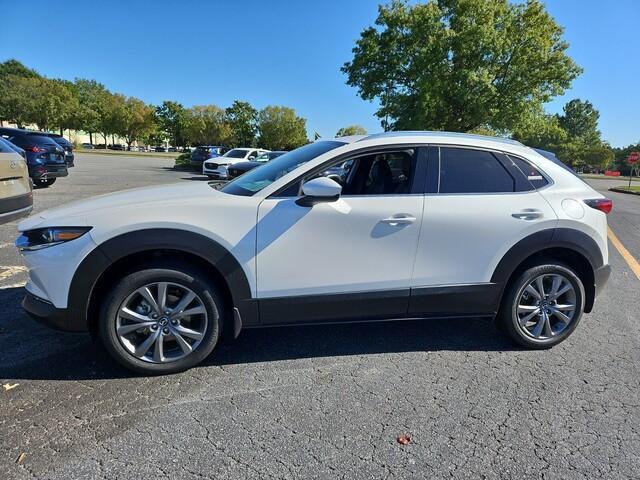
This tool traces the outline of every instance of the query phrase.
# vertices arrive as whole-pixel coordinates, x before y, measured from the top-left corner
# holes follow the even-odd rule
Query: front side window
[[[460,148],[441,147],[440,152],[440,164],[439,193],[444,194],[498,193],[516,192],[515,180],[494,154],[488,151]]]
[[[355,155],[323,168],[322,171],[309,175],[289,187],[278,196],[298,196],[303,182],[319,177],[328,177],[340,184],[342,188],[342,195],[352,196],[365,195],[398,195],[411,193],[414,177],[416,152],[415,148],[400,151],[375,152]]]
[[[221,189],[222,192],[235,195],[250,196],[260,191],[290,172],[300,167],[309,161],[321,155],[344,145],[344,142],[336,141],[317,141],[286,153],[273,160],[253,169],[241,176],[230,182]]]

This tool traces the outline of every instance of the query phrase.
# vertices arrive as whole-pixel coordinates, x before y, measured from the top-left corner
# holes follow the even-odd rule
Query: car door
[[[430,147],[424,214],[414,272],[409,314],[490,314],[494,312],[501,287],[491,283],[492,274],[505,253],[518,241],[538,231],[555,228],[557,218],[552,208],[529,179],[544,179],[540,173],[524,174],[511,157],[502,153],[472,147]],[[524,159],[515,159],[525,163]]]
[[[400,151],[376,151],[353,155],[326,165],[310,176],[330,176],[343,184],[342,196],[336,201],[307,207],[298,205],[300,183],[312,177],[302,178],[286,191],[264,200],[259,207],[257,226],[257,294],[259,299],[261,323],[278,324],[392,317],[403,317],[407,311],[411,276],[421,223],[424,198],[419,189],[416,171],[420,149],[413,148]]]

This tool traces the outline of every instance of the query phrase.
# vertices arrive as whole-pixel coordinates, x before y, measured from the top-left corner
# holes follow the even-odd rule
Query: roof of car
[[[0,131],[4,131],[6,133],[18,134],[27,135],[38,135],[50,137],[55,134],[39,131],[22,129],[9,127],[0,127]]]
[[[413,137],[421,137],[428,141],[457,140],[455,139],[475,140],[522,147],[524,145],[515,140],[507,138],[455,132],[435,131],[390,131],[372,134],[337,137],[335,140],[347,143],[384,138]]]

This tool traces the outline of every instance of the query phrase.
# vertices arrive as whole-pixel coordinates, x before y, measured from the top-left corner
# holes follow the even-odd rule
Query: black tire
[[[157,375],[175,373],[186,370],[202,362],[214,349],[221,334],[225,308],[222,297],[215,286],[204,273],[188,264],[177,262],[165,263],[152,264],[127,274],[115,284],[112,290],[106,296],[100,312],[98,334],[105,348],[113,358],[127,369],[147,375]],[[116,321],[120,308],[128,297],[139,288],[155,282],[168,282],[186,287],[198,296],[206,310],[207,318],[207,325],[202,339],[197,347],[183,358],[165,363],[154,363],[135,357],[121,342],[116,332]]]
[[[546,262],[539,265],[531,267],[518,276],[507,288],[503,297],[500,309],[496,318],[496,324],[499,330],[505,333],[518,345],[531,349],[547,349],[560,343],[570,336],[578,325],[583,314],[585,302],[585,290],[582,282],[576,273],[569,267],[560,263]],[[528,285],[541,275],[561,275],[572,285],[575,296],[575,309],[570,322],[558,334],[545,338],[536,338],[532,335],[527,333],[527,329],[520,325],[517,309],[521,297]],[[537,321],[535,316],[533,321]]]
[[[33,180],[34,186],[38,188],[46,188],[54,184],[56,180],[57,179],[53,178],[51,179],[37,179]]]

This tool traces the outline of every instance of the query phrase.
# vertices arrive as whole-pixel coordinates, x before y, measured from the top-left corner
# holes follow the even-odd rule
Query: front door
[[[421,224],[424,196],[414,190],[417,149],[399,151],[369,152],[365,155],[355,155],[328,166],[320,175],[329,176],[343,185],[343,193],[337,201],[317,204],[311,207],[300,206],[296,203],[297,195],[266,199],[259,207],[257,226],[257,289],[262,324],[275,324],[397,317],[407,315],[410,283]]]

